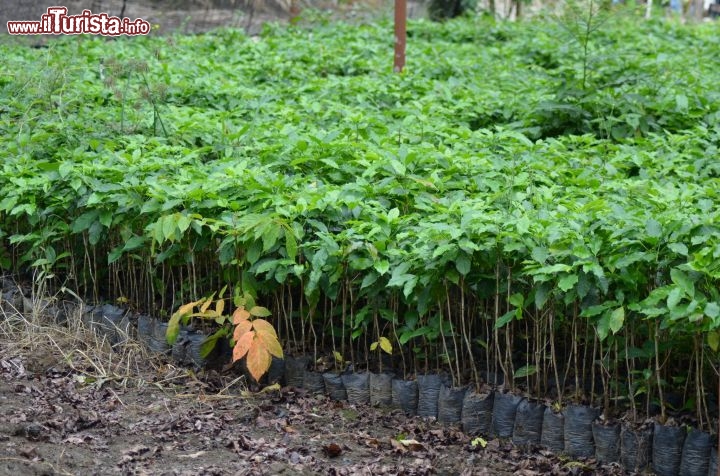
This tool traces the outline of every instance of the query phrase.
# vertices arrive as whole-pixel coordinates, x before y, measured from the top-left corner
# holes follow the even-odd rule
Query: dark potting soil
[[[525,445],[535,445],[541,443],[541,435],[544,416],[545,406],[525,399],[517,407],[512,440],[514,444],[522,446]]]
[[[443,383],[441,376],[437,374],[417,375],[418,393],[418,400],[417,415],[423,417],[431,417],[436,418],[438,409],[438,399],[441,387]]]
[[[137,321],[137,334],[139,341],[147,346],[152,336],[153,330],[155,324],[155,320],[151,317],[147,315],[139,315]]]
[[[568,455],[572,457],[592,457],[595,451],[592,428],[593,421],[598,417],[599,411],[591,407],[582,405],[569,405],[565,410],[565,423],[564,430],[565,450]]]
[[[417,413],[418,397],[418,386],[416,381],[410,381],[406,380],[394,379],[392,382],[392,405],[397,408],[401,409],[405,413],[409,415],[414,415]]]
[[[652,443],[652,429],[648,428],[632,428],[623,424],[620,437],[621,441],[621,463],[624,469],[631,472],[643,472],[650,462]]]
[[[494,435],[501,438],[510,438],[513,434],[517,409],[523,398],[519,396],[511,394],[504,394],[497,391],[494,396],[493,413],[493,427]]]
[[[186,356],[188,332],[182,329],[178,334],[175,342],[172,347],[171,354],[174,361],[178,363],[185,363]]]
[[[277,358],[279,357],[272,356],[271,364],[267,376],[267,380],[268,384],[273,384],[278,383],[282,385],[286,385],[285,378],[286,369],[285,367],[286,363],[285,359]]]
[[[169,352],[170,348],[166,338],[166,333],[168,325],[167,323],[160,322],[156,320],[153,329],[152,335],[149,341],[148,346],[150,350],[156,353],[165,353]]]
[[[438,402],[438,421],[442,423],[451,424],[460,422],[462,413],[463,403],[464,397],[467,392],[467,387],[455,388],[449,387],[442,385],[439,393]]]
[[[603,464],[610,463],[619,462],[620,458],[620,424],[616,422],[606,425],[601,422],[597,421],[593,423],[592,429],[595,446],[595,454],[597,461]]]
[[[348,402],[351,404],[369,404],[370,400],[369,375],[368,373],[355,373],[351,374],[342,374],[342,381],[346,390]]]
[[[336,401],[342,401],[347,400],[347,393],[341,377],[340,375],[331,372],[327,372],[323,374],[326,390],[330,398]]]
[[[490,392],[486,394],[480,394],[473,391],[468,391],[464,396],[461,418],[463,431],[470,435],[481,435],[490,436],[492,433],[492,418],[494,399],[494,392]]]
[[[374,406],[390,406],[392,402],[392,385],[393,375],[386,373],[370,373],[369,377],[370,397],[370,404]]]
[[[546,407],[544,411],[541,438],[541,445],[546,447],[556,453],[561,453],[564,449],[564,432],[565,418],[563,413],[555,413],[550,407]]]
[[[185,362],[196,367],[203,367],[205,364],[205,360],[201,355],[201,347],[207,338],[205,334],[197,332],[195,333],[189,333],[187,336],[187,341],[185,357]]]
[[[693,428],[686,436],[683,447],[680,471],[680,476],[705,476],[708,472],[711,450],[716,442],[710,434],[701,431],[697,429]]]
[[[718,466],[717,455],[718,457],[717,448],[713,445],[710,456],[709,462],[709,466],[707,476],[717,476]]]
[[[312,394],[326,393],[325,384],[323,376],[320,372],[305,370],[303,378],[303,388]]]
[[[297,357],[285,357],[285,380],[287,386],[299,388],[303,388],[305,372],[310,362],[310,357],[306,356],[301,356]]]
[[[658,476],[674,476],[679,474],[683,447],[686,432],[685,428],[657,424],[655,422],[653,435],[652,454],[652,465],[653,469]]]

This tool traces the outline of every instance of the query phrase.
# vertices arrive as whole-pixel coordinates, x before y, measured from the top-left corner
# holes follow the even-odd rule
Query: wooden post
[[[395,14],[394,19],[395,37],[394,60],[394,72],[402,72],[405,65],[406,33],[407,0],[395,0]]]

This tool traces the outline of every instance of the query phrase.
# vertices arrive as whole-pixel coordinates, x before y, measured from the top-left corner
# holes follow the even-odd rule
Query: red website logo
[[[7,21],[8,33],[12,35],[60,35],[93,34],[107,36],[115,36],[126,35],[130,36],[141,35],[147,35],[150,31],[150,23],[140,18],[133,20],[111,16],[106,13],[93,14],[90,10],[84,10],[78,15],[68,15],[68,8],[61,6],[47,7],[47,13],[42,15],[40,21]]]

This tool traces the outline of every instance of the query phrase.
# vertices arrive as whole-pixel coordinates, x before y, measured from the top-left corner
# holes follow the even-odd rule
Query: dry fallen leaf
[[[322,448],[325,453],[328,457],[333,458],[339,456],[342,452],[342,448],[338,445],[335,443],[331,443],[329,444],[322,447]]]
[[[178,455],[178,457],[183,458],[187,458],[194,459],[199,457],[205,454],[207,452],[202,450],[197,452],[189,454],[182,454]]]
[[[426,448],[419,442],[413,439],[402,439],[398,440],[391,437],[390,442],[392,447],[397,450],[401,452],[416,451],[422,451]]]

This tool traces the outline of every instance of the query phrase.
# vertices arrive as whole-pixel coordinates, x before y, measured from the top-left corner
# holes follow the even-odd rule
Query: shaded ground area
[[[406,416],[397,411],[354,406],[290,388],[276,389],[251,394],[244,390],[243,378],[202,371],[198,374],[166,364],[149,365],[140,375],[107,374],[93,377],[102,366],[80,362],[57,363],[48,355],[8,355],[9,341],[0,342],[0,446],[0,474],[112,474],[195,475],[328,474],[332,475],[511,474],[598,474],[589,462],[565,461],[537,448],[525,453],[505,442],[490,440],[485,448],[471,444],[472,439],[457,429]],[[608,467],[603,474],[622,474]]]

